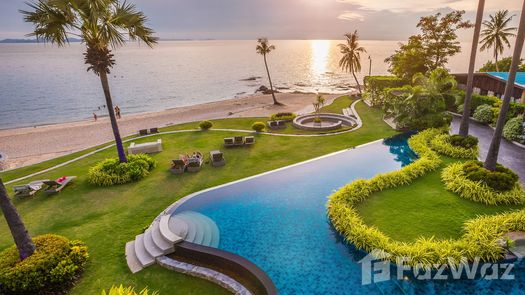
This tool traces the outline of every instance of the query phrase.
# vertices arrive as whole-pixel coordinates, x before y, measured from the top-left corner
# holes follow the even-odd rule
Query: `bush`
[[[289,122],[293,121],[296,117],[297,116],[295,113],[287,112],[279,112],[281,113],[272,114],[270,117],[271,120],[281,120]]]
[[[473,93],[472,95],[471,102],[471,115],[473,115],[475,111],[479,106],[483,105],[487,105],[493,107],[494,107],[501,103],[500,99],[494,96],[489,96],[481,95]],[[458,106],[458,108],[460,104],[462,106],[464,102],[464,98],[465,96],[464,91],[461,95],[461,99],[457,102]],[[462,113],[462,108],[460,113]]]
[[[205,130],[209,130],[211,127],[212,129],[213,123],[210,121],[205,120],[205,121],[200,122],[199,125],[200,129]]]
[[[477,159],[479,152],[478,145],[477,147],[478,141],[476,137],[470,136],[464,137],[457,135],[440,134],[430,140],[430,145],[432,149],[441,154],[451,157],[458,158],[473,159]]]
[[[520,142],[525,142],[525,134],[523,124],[523,119],[521,116],[509,120],[505,125],[503,131],[503,135],[506,139],[515,141]]]
[[[437,169],[441,163],[440,157],[428,147],[429,141],[437,135],[442,134],[442,130],[428,129],[411,138],[409,142],[410,147],[421,157],[411,164],[406,166],[399,171],[378,175],[369,180],[357,180],[345,186],[330,196],[328,203],[328,215],[335,228],[350,242],[358,248],[369,252],[373,251],[378,259],[389,260],[395,263],[397,257],[411,257],[407,263],[413,266],[435,267],[448,264],[451,258],[458,262],[465,258],[471,262],[476,256],[485,261],[497,261],[503,258],[504,250],[496,241],[509,231],[525,231],[525,210],[486,217],[480,217],[465,223],[465,234],[459,240],[438,240],[434,238],[420,238],[411,243],[399,242],[392,239],[373,226],[368,226],[356,210],[356,204],[363,201],[375,192],[385,189],[408,184],[430,171]]]
[[[481,163],[477,161],[470,161],[463,163],[455,163],[450,165],[443,170],[441,177],[446,189],[456,193],[463,198],[473,201],[490,205],[507,204],[521,204],[525,203],[525,193],[517,181],[517,176],[509,170],[500,166],[499,169],[506,169],[505,172],[492,172],[483,168]],[[507,190],[496,190],[493,186],[501,189],[504,185]],[[491,174],[493,176],[486,176]]]
[[[404,80],[394,76],[367,76],[363,79],[366,86],[365,93],[363,94],[367,101],[368,101],[374,106],[382,106],[384,102],[385,96],[384,91],[389,88],[395,88],[400,87],[406,84]]]
[[[513,189],[519,178],[513,171],[497,163],[496,171],[492,171],[484,168],[482,162],[476,161],[469,161],[464,164],[463,168],[466,178],[476,182],[481,182],[485,184],[492,189],[496,191],[507,191]]]
[[[480,105],[475,111],[473,116],[474,118],[482,123],[489,124],[493,122],[494,118],[494,114],[493,107],[492,107],[488,105]]]
[[[263,122],[256,122],[252,124],[252,129],[257,132],[260,132],[264,130],[266,126]]]
[[[28,294],[53,293],[51,294],[59,293],[71,285],[83,270],[86,263],[89,257],[86,246],[82,243],[78,241],[70,241],[66,238],[61,236],[48,234],[37,237],[33,239],[36,247],[35,253],[24,260],[20,262],[18,250],[14,245],[6,249],[0,253],[0,294]]]
[[[139,180],[149,175],[150,171],[156,166],[156,162],[150,157],[144,154],[137,155],[128,155],[128,162],[124,163],[120,163],[118,158],[107,159],[102,161],[89,169],[88,176],[88,181],[92,184],[100,186],[109,186],[119,184],[123,184]]]
[[[108,293],[107,294],[105,290],[102,290],[102,295],[149,295],[149,294],[153,295],[157,295],[159,293],[155,291],[151,293],[150,293],[148,289],[146,288],[139,292],[137,292],[131,287],[125,287],[122,285],[118,286],[120,287],[112,286]]]

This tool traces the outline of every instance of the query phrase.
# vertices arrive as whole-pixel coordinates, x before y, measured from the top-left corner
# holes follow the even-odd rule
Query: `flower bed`
[[[479,202],[490,205],[505,204],[521,204],[525,203],[525,193],[518,181],[510,181],[510,189],[501,191],[491,187],[482,180],[472,180],[467,176],[466,167],[473,165],[470,161],[465,163],[454,163],[445,168],[442,173],[441,177],[446,189],[458,194],[461,197],[472,201]],[[495,180],[500,186],[503,181],[499,180]]]
[[[357,180],[345,186],[330,196],[328,203],[328,215],[333,225],[344,238],[358,248],[369,252],[373,252],[386,254],[377,258],[396,262],[396,257],[411,257],[407,264],[430,267],[450,263],[449,259],[453,259],[458,262],[465,257],[472,261],[476,256],[486,261],[497,261],[503,257],[504,249],[496,241],[504,234],[510,231],[525,230],[525,210],[487,217],[481,217],[470,221],[465,224],[465,234],[459,239],[440,240],[433,238],[420,238],[411,243],[400,242],[392,239],[375,227],[366,225],[364,221],[355,208],[356,204],[363,201],[375,192],[390,188],[409,184],[419,177],[438,168],[441,163],[441,159],[429,146],[430,140],[441,134],[442,130],[428,129],[412,137],[409,141],[409,146],[420,156],[418,160],[398,171],[378,175],[369,180]]]
[[[0,253],[0,294],[38,294],[42,293],[51,294],[61,294],[70,287],[83,270],[89,256],[87,252],[87,247],[82,243],[78,241],[70,241],[66,238],[55,235],[43,235],[33,239],[36,247],[35,253],[24,260],[20,261],[17,247],[13,246]]]
[[[441,154],[444,155],[455,158],[473,159],[477,159],[479,153],[479,149],[477,145],[477,138],[473,147],[471,144],[465,143],[459,140],[457,135],[451,136],[447,134],[439,134],[429,142],[432,149]],[[457,144],[453,144],[457,142]]]

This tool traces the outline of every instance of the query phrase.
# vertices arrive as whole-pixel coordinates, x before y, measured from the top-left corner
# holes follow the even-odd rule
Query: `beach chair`
[[[244,137],[240,136],[235,136],[233,142],[234,146],[243,146],[244,144]]]
[[[211,163],[213,167],[217,167],[224,166],[225,164],[225,160],[222,152],[221,152],[217,150],[213,151],[210,151],[210,157]]]
[[[68,184],[76,178],[76,176],[67,176],[62,179],[63,180],[60,179],[56,181],[44,181],[43,183],[48,186],[44,189],[44,193],[50,195],[48,194],[53,194],[61,192]]]
[[[44,184],[45,181],[49,181],[47,178],[46,180],[42,180],[34,181],[26,185],[22,185],[14,186],[13,189],[15,198],[16,197],[17,197],[21,198],[35,196],[36,192],[40,190]]]
[[[231,147],[235,145],[234,142],[234,138],[232,137],[228,137],[230,138],[224,138],[224,146],[227,147]]]
[[[273,130],[278,129],[278,125],[277,121],[267,121],[267,124],[269,128]]]
[[[139,130],[139,135],[142,136],[148,135],[148,129],[143,129]]]
[[[276,120],[277,125],[277,129],[286,129],[286,122],[283,120],[278,120],[277,122]]]
[[[253,145],[255,142],[255,138],[252,136],[246,136],[245,139],[245,145]]]
[[[154,134],[159,133],[158,128],[150,128],[149,132],[150,134]]]
[[[172,173],[177,174],[183,174],[186,169],[186,163],[184,160],[180,159],[176,160],[172,160],[172,166],[170,170]]]
[[[194,157],[190,157],[188,160],[188,162],[186,170],[191,173],[199,172],[200,171],[203,164],[203,160],[202,153],[200,157],[201,158]]]

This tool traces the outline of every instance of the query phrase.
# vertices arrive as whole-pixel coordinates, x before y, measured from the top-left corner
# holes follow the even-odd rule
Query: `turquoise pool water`
[[[407,134],[345,151],[316,160],[269,173],[261,176],[205,192],[189,200],[176,209],[175,213],[190,210],[204,214],[216,222],[220,231],[220,249],[232,252],[251,260],[266,272],[276,284],[280,294],[479,294],[523,294],[525,289],[523,271],[516,271],[516,281],[420,281],[412,279],[398,281],[394,280],[366,285],[361,284],[361,266],[358,262],[367,254],[342,241],[341,237],[332,227],[326,215],[327,197],[335,190],[355,179],[371,177],[378,173],[396,170],[417,158],[407,145]]]

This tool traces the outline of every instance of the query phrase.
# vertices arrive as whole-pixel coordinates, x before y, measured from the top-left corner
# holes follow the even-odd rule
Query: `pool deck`
[[[522,184],[525,184],[525,149],[505,139],[503,139],[501,143],[498,162],[516,172],[519,176]],[[480,155],[479,160],[484,161],[486,157],[494,131],[492,128],[483,124],[470,120],[469,134],[479,138]],[[451,133],[457,134],[458,132],[461,118],[458,116],[454,116],[451,126]]]

